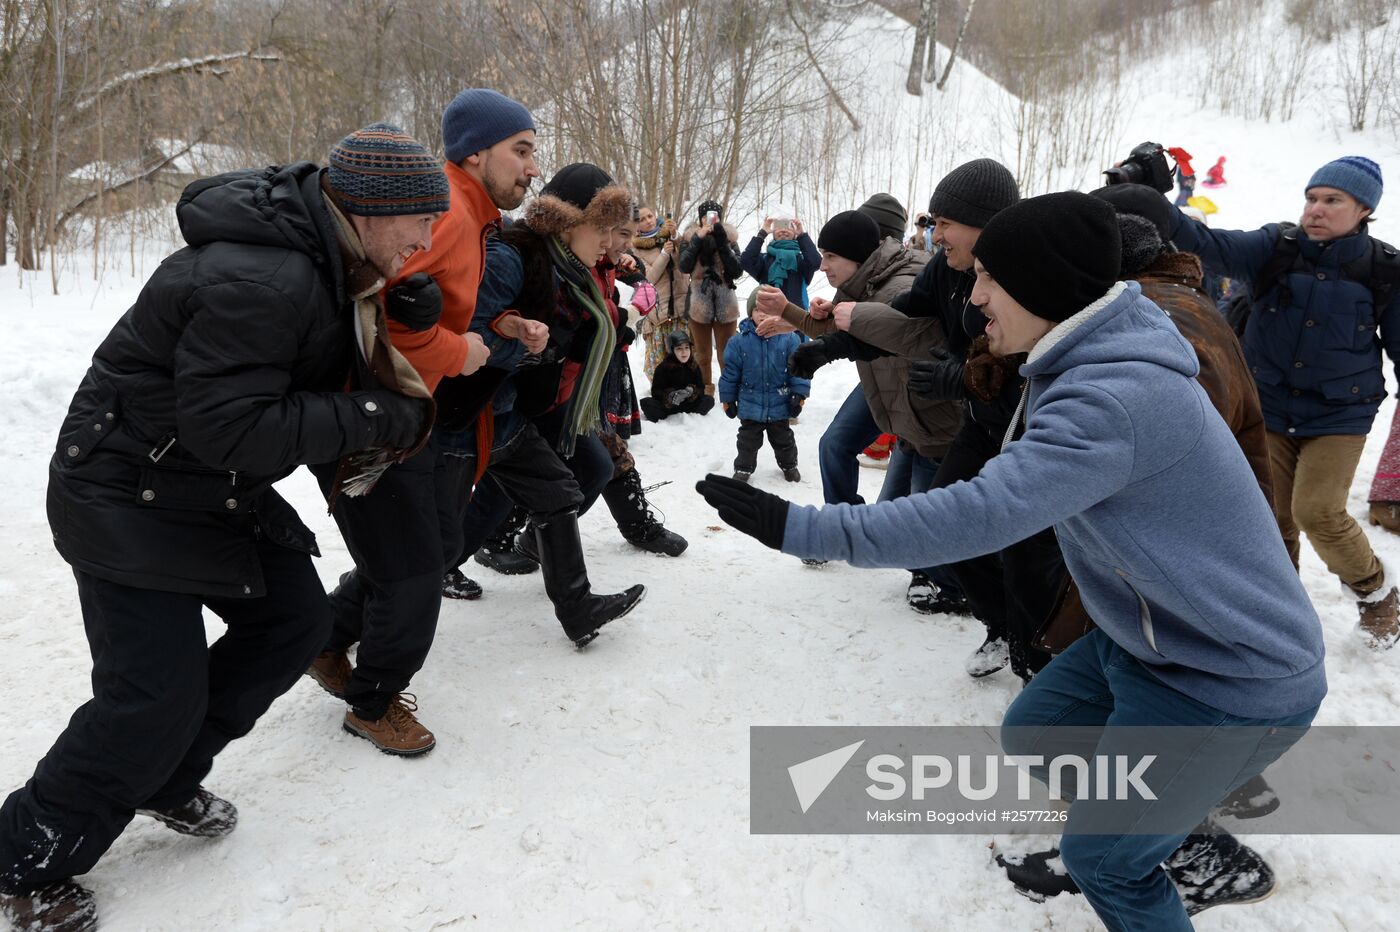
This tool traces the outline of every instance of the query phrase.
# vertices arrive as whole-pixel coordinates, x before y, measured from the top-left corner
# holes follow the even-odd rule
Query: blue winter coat
[[[1178,248],[1198,254],[1207,268],[1251,283],[1255,300],[1243,340],[1245,355],[1257,384],[1268,430],[1300,437],[1345,434],[1367,434],[1385,394],[1381,346],[1393,361],[1400,360],[1400,293],[1377,314],[1369,286],[1339,277],[1343,265],[1369,254],[1372,238],[1364,231],[1326,243],[1312,242],[1300,228],[1296,233],[1299,253],[1312,269],[1288,274],[1288,301],[1280,307],[1283,289],[1273,282],[1254,282],[1273,254],[1282,231],[1277,223],[1252,231],[1216,231],[1173,210],[1171,238]]]
[[[1027,429],[969,481],[876,505],[789,506],[782,551],[802,558],[846,560],[858,566],[910,568],[951,563],[998,550],[1052,525],[1088,613],[1105,633],[1164,683],[1219,710],[1253,719],[1297,714],[1321,702],[1326,690],[1321,624],[1283,545],[1272,510],[1238,444],[1198,383],[1196,354],[1164,313],[1128,281],[1044,336],[1020,370],[1028,380]]]
[[[797,272],[788,275],[781,288],[789,301],[805,309],[808,305],[806,287],[812,280],[822,261],[821,256],[808,234],[804,233],[794,239],[800,249]],[[765,234],[760,233],[752,238],[740,257],[741,268],[761,284],[769,284],[768,275],[774,258],[764,249]]]
[[[725,404],[738,400],[740,419],[764,422],[783,420],[790,418],[789,401],[790,396],[807,397],[810,392],[810,381],[790,375],[787,365],[788,356],[806,339],[799,332],[789,332],[765,338],[759,335],[751,317],[740,322],[738,334],[729,340],[724,353],[723,371],[719,384],[720,401]]]

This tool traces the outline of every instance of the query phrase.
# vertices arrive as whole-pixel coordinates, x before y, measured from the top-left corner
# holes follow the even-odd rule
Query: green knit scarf
[[[567,403],[563,431],[557,446],[558,452],[565,457],[573,455],[577,435],[596,433],[601,423],[600,392],[616,340],[616,331],[601,291],[591,272],[568,248],[556,234],[547,238],[550,258],[577,305],[597,324],[587,358],[581,370],[572,395]]]

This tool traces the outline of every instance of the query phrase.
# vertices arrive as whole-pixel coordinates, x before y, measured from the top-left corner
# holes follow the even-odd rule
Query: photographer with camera
[[[632,251],[641,262],[648,282],[655,286],[654,308],[642,316],[637,329],[645,344],[644,372],[650,379],[656,367],[667,355],[669,334],[679,331],[690,337],[682,301],[690,280],[677,269],[678,249],[675,240],[677,225],[668,212],[663,220],[658,217],[657,208],[650,206],[639,206],[638,217],[641,232],[632,239]]]
[[[705,392],[713,396],[715,389],[711,363],[717,353],[722,363],[726,345],[737,331],[739,311],[735,282],[743,275],[737,244],[737,229],[723,221],[723,205],[714,200],[705,200],[699,205],[697,222],[689,226],[682,236],[677,263],[679,271],[688,277],[689,286],[686,293],[686,310],[696,358],[705,377]]]
[[[1362,156],[1345,156],[1319,167],[1304,188],[1304,208],[1299,223],[1272,223],[1253,231],[1214,230],[1172,208],[1170,236],[1179,248],[1197,253],[1209,269],[1249,282],[1254,300],[1242,329],[1245,355],[1258,388],[1265,419],[1279,522],[1294,565],[1299,565],[1299,531],[1306,532],[1321,558],[1357,601],[1360,625],[1372,648],[1389,649],[1400,636],[1400,580],[1379,561],[1361,527],[1346,511],[1348,493],[1374,417],[1386,394],[1381,350],[1400,361],[1400,259],[1394,247],[1372,238],[1367,228],[1384,188],[1379,164]]]
[[[917,216],[915,222],[916,232],[907,240],[907,246],[914,250],[932,253],[937,248],[933,241],[933,217],[926,212],[920,212]]]
[[[753,236],[740,257],[740,264],[744,271],[758,281],[780,289],[791,303],[805,310],[809,302],[807,289],[821,264],[822,259],[810,237],[790,209],[779,207],[773,214],[765,218],[760,232]],[[774,237],[765,250],[764,241],[770,234]]]

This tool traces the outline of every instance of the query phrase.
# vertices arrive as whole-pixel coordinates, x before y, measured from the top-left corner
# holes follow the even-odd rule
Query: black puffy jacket
[[[372,444],[384,412],[345,391],[353,357],[352,304],[346,295],[337,237],[320,189],[320,170],[309,162],[285,167],[235,172],[195,182],[186,189],[175,209],[187,246],[165,260],[99,347],[65,418],[50,469],[48,512],[56,548],[76,569],[129,586],[212,596],[257,597],[265,592],[254,544],[258,536],[307,553],[317,553],[314,537],[271,486],[300,464],[326,463]]]

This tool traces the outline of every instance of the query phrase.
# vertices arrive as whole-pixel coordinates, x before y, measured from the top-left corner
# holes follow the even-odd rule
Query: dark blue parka
[[[810,284],[822,261],[821,256],[808,234],[804,232],[795,238],[799,250],[797,270],[787,275],[780,287],[789,301],[805,309],[808,305],[806,286]],[[773,257],[764,247],[766,234],[761,232],[752,238],[741,255],[740,263],[743,270],[761,284],[769,284],[769,270],[773,263]]]
[[[1342,267],[1371,253],[1371,237],[1364,231],[1326,242],[1313,241],[1299,228],[1296,242],[1306,270],[1296,268],[1287,275],[1287,289],[1274,282],[1255,282],[1274,253],[1283,230],[1275,223],[1254,231],[1216,231],[1173,210],[1171,240],[1180,249],[1198,254],[1208,268],[1250,282],[1255,298],[1243,340],[1246,357],[1258,388],[1268,430],[1298,437],[1368,433],[1385,393],[1381,346],[1393,361],[1400,358],[1400,294],[1386,308],[1375,310],[1369,285],[1341,278]]]
[[[788,371],[787,358],[806,338],[798,332],[788,332],[765,338],[758,334],[752,318],[747,318],[740,322],[738,334],[728,342],[725,349],[723,371],[719,384],[720,401],[727,404],[738,400],[740,419],[764,422],[783,420],[790,418],[789,400],[790,396],[807,397],[810,393],[810,380],[793,376]]]

